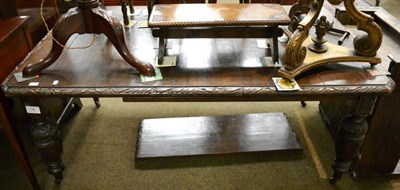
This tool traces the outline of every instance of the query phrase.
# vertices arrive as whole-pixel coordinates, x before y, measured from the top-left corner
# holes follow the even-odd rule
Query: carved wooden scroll
[[[279,70],[279,74],[284,77],[290,79],[294,78],[304,72],[313,68],[328,64],[342,62],[367,62],[373,65],[381,63],[380,57],[376,56],[377,51],[380,47],[382,42],[383,33],[380,27],[374,22],[372,17],[357,10],[352,0],[328,0],[332,5],[337,5],[344,1],[345,8],[358,24],[356,28],[363,31],[366,33],[358,34],[353,41],[354,49],[349,48],[330,43],[325,43],[328,47],[328,51],[321,53],[312,52],[306,48],[311,43],[313,43],[308,36],[310,28],[311,28],[318,17],[323,6],[324,0],[299,0],[291,9],[289,15],[292,19],[292,23],[288,29],[293,31],[293,32],[287,44],[283,59],[284,67]],[[308,5],[309,9],[305,17],[300,22],[296,23],[300,18],[299,14],[303,14],[307,10],[306,5]]]

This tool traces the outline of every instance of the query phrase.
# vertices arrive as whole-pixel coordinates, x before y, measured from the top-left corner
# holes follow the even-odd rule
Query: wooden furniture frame
[[[49,172],[55,176],[58,183],[63,179],[62,173],[64,168],[61,158],[62,148],[61,131],[56,122],[41,111],[42,106],[40,102],[52,97],[121,97],[126,101],[259,101],[299,101],[332,100],[346,103],[349,114],[342,118],[340,131],[335,145],[336,155],[333,167],[334,173],[331,183],[335,183],[345,173],[349,171],[353,159],[356,155],[364,139],[368,126],[366,119],[371,113],[376,99],[393,91],[395,84],[388,76],[370,76],[362,67],[361,63],[357,64],[341,63],[328,66],[317,72],[309,71],[296,81],[301,85],[302,91],[286,92],[277,91],[271,78],[279,75],[276,70],[263,67],[258,57],[262,52],[258,52],[256,46],[237,46],[242,43],[246,44],[253,39],[240,39],[232,40],[216,39],[206,47],[202,47],[200,51],[204,52],[211,48],[213,52],[208,55],[207,61],[203,66],[187,61],[188,55],[195,55],[199,50],[194,51],[189,48],[182,47],[177,68],[160,68],[165,80],[142,83],[138,74],[133,74],[132,68],[125,64],[120,64],[125,61],[112,53],[113,47],[105,37],[98,37],[92,48],[75,51],[67,51],[58,59],[57,64],[42,71],[41,77],[21,83],[15,82],[15,77],[11,74],[1,87],[7,96],[19,98],[25,106],[32,106],[28,114],[32,120],[32,136],[34,144],[40,151],[46,163]],[[152,43],[153,39],[150,33],[150,29],[139,29],[135,26],[129,33],[128,42],[133,45],[138,56],[145,60],[151,60],[155,54]],[[51,44],[51,40],[48,36],[15,71],[22,71],[24,67],[45,57]],[[73,45],[89,39],[89,37],[76,37],[70,41]],[[184,42],[181,46],[190,47],[196,44],[192,42]],[[30,81],[39,81],[39,86],[29,86]],[[231,54],[236,50],[240,48],[240,54]],[[60,80],[59,84],[53,85],[53,80]],[[343,45],[351,46],[346,40]],[[137,41],[138,36],[143,40]],[[333,36],[326,36],[332,40]]]
[[[389,95],[378,99],[372,115],[367,119],[370,126],[364,142],[360,151],[360,155],[354,160],[353,175],[357,177],[386,176],[400,176],[400,141],[399,137],[400,131],[400,113],[398,110],[400,106],[400,99],[398,98],[400,94],[400,88],[396,87],[394,91]],[[387,40],[383,39],[380,55],[393,55],[393,61],[386,57],[382,57],[383,63],[388,64],[390,61],[389,69],[391,78],[398,84],[400,81],[400,51],[398,47],[400,44],[400,27],[395,24],[400,21],[381,7],[363,7],[358,9],[364,12],[368,12],[381,27]],[[338,130],[338,125],[342,116],[347,113],[345,104],[327,101],[321,101],[319,106],[322,115],[327,125],[330,132],[335,140]],[[345,16],[344,9],[339,7],[336,12],[336,16],[342,21],[347,22],[351,20]]]
[[[30,51],[25,29],[25,25],[30,17],[23,18],[14,16],[16,17],[0,18],[0,27],[3,29],[0,32],[0,57],[2,57],[2,61],[0,64],[0,81],[3,81],[29,52]],[[10,111],[13,103],[11,99],[5,97],[4,93],[0,91],[0,127],[5,133],[9,141],[12,148],[16,154],[31,184],[33,189],[37,189],[39,186],[35,175],[28,158],[21,140],[17,132],[12,123],[11,115]]]
[[[273,50],[272,57],[274,62],[279,62],[278,47],[278,42],[277,38],[283,34],[283,30],[278,26],[288,25],[290,21],[288,16],[280,4],[275,4],[158,4],[159,0],[151,0],[148,5],[149,15],[148,26],[152,28],[152,35],[159,38],[159,50],[157,62],[159,66],[163,64],[163,58],[166,54],[165,49],[167,44],[167,39],[180,38],[272,38],[273,42]]]
[[[32,0],[28,1],[24,0],[9,0],[15,4],[14,10],[16,8],[17,14],[13,16],[29,16],[30,19],[26,27],[28,40],[31,50],[48,32],[42,20],[42,16],[45,20],[49,28],[52,28],[57,19],[59,18],[60,14],[58,11],[57,4],[54,0],[45,0],[43,3],[42,15],[41,14],[41,0]],[[12,9],[12,7],[9,8]]]

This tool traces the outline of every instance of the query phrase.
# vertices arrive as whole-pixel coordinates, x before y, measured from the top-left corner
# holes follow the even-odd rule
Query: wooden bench
[[[159,38],[159,43],[158,64],[162,64],[165,53],[166,42],[168,38],[255,38],[273,38],[273,50],[272,55],[274,63],[278,61],[278,48],[277,37],[281,36],[283,32],[279,25],[288,25],[291,20],[280,4],[159,4],[149,3],[149,15],[148,26],[152,28],[152,35]]]

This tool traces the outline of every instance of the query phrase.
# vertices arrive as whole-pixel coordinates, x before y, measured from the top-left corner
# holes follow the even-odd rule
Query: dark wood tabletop
[[[394,87],[394,83],[388,76],[372,76],[362,68],[369,63],[346,63],[334,64],[314,69],[295,78],[303,90],[294,92],[277,92],[271,77],[279,77],[276,68],[264,67],[261,58],[268,54],[267,50],[258,48],[256,39],[182,39],[169,41],[174,46],[166,51],[168,56],[177,56],[177,67],[160,68],[164,80],[149,82],[141,82],[140,77],[134,68],[127,64],[104,35],[95,35],[95,41],[91,47],[84,49],[66,49],[55,63],[43,71],[39,77],[26,81],[18,83],[12,73],[3,84],[3,89],[7,96],[81,96],[116,97],[121,96],[163,98],[175,99],[180,97],[185,98],[200,98],[204,101],[221,100],[288,100],[289,96],[295,99],[320,99],[315,96],[354,94],[389,94]],[[138,59],[149,62],[154,63],[157,56],[157,38],[152,37],[150,28],[138,28],[138,22],[131,28],[125,28],[125,36],[129,49]],[[51,48],[51,37],[47,36],[29,55],[14,72],[20,72],[26,64],[36,61],[44,57]],[[68,42],[68,46],[81,47],[91,43],[93,34],[73,35]],[[327,34],[328,40],[338,40],[339,36],[335,34]],[[118,7],[108,8],[116,15],[121,16]],[[141,15],[134,18],[139,21],[145,21],[147,16]],[[29,82],[39,82],[39,86],[29,86]],[[343,45],[350,45],[351,40],[347,40]],[[55,80],[60,82],[56,85],[52,85]],[[282,54],[285,48],[279,48]]]

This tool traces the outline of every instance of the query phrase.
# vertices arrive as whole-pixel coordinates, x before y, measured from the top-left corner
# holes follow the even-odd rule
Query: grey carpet
[[[65,178],[61,185],[54,184],[52,176],[48,175],[38,155],[32,151],[31,157],[39,182],[44,189],[196,189],[363,189],[400,189],[400,180],[391,180],[382,178],[360,179],[355,179],[346,174],[336,186],[329,185],[328,178],[332,173],[331,166],[334,155],[333,142],[319,115],[317,102],[308,102],[307,107],[303,108],[299,102],[261,102],[189,103],[125,103],[118,99],[109,99],[103,98],[101,107],[97,109],[91,99],[83,99],[84,107],[63,125],[64,129],[64,152],[63,159],[66,166],[64,173]],[[302,152],[279,152],[245,153],[208,156],[202,156],[163,158],[140,160],[135,160],[136,141],[138,125],[141,120],[145,118],[212,115],[224,115],[254,113],[264,113],[266,112],[285,112],[295,131],[303,148]],[[11,179],[5,176],[9,173],[2,168],[0,182],[1,189],[29,189],[29,183],[25,182],[24,176]],[[21,178],[22,182],[14,181]]]

